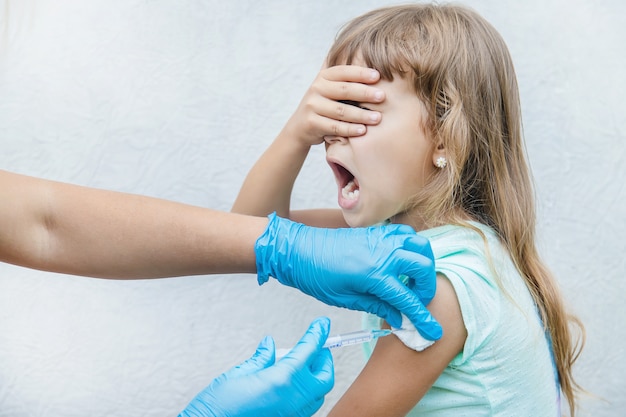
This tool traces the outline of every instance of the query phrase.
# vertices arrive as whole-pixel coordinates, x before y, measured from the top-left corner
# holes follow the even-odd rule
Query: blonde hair
[[[411,81],[415,92],[427,108],[426,126],[436,144],[444,147],[448,164],[446,168],[438,171],[421,193],[415,197],[414,205],[428,228],[447,223],[466,224],[467,217],[490,226],[496,231],[526,282],[551,340],[561,388],[568,401],[572,417],[575,413],[575,398],[580,386],[574,381],[572,367],[584,345],[584,329],[579,320],[567,313],[556,282],[540,258],[535,243],[535,202],[530,170],[527,165],[523,140],[519,94],[513,63],[505,43],[499,34],[486,20],[470,9],[454,5],[411,4],[374,10],[354,19],[342,29],[328,54],[328,66],[349,63],[361,58],[367,66],[377,69],[383,79],[390,80],[397,76]],[[580,329],[580,337],[573,341],[570,324]]]

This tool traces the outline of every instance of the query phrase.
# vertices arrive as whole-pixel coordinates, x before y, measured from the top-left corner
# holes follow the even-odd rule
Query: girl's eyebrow
[[[350,100],[339,100],[338,102],[349,105],[353,106],[366,110],[370,111],[372,110],[368,108],[363,106],[358,102]]]

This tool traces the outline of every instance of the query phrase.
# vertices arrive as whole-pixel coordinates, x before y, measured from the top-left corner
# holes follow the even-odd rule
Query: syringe
[[[376,339],[382,337],[392,334],[392,330],[388,329],[363,330],[335,335],[328,338],[323,347],[331,349],[338,348],[346,346],[362,344]],[[286,355],[291,349],[276,349],[276,360],[277,360]]]
[[[390,329],[382,329],[378,330],[374,329],[372,330],[363,330],[341,334],[329,337],[323,347],[331,349],[345,346],[361,344],[393,333]]]

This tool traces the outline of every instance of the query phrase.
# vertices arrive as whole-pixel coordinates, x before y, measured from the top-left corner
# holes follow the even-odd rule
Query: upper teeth
[[[359,189],[356,188],[356,184],[352,180],[349,182],[343,187],[342,192],[342,196],[347,199],[353,200],[358,198],[359,194]]]

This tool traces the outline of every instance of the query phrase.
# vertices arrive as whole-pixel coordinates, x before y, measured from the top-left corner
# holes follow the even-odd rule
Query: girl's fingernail
[[[381,91],[376,91],[374,94],[374,99],[378,101],[382,100],[384,96],[384,93]]]
[[[361,135],[365,133],[365,128],[361,126],[357,127],[356,130],[357,134]]]
[[[379,75],[377,70],[371,70],[370,74],[370,78],[371,80],[375,80],[377,79]]]

